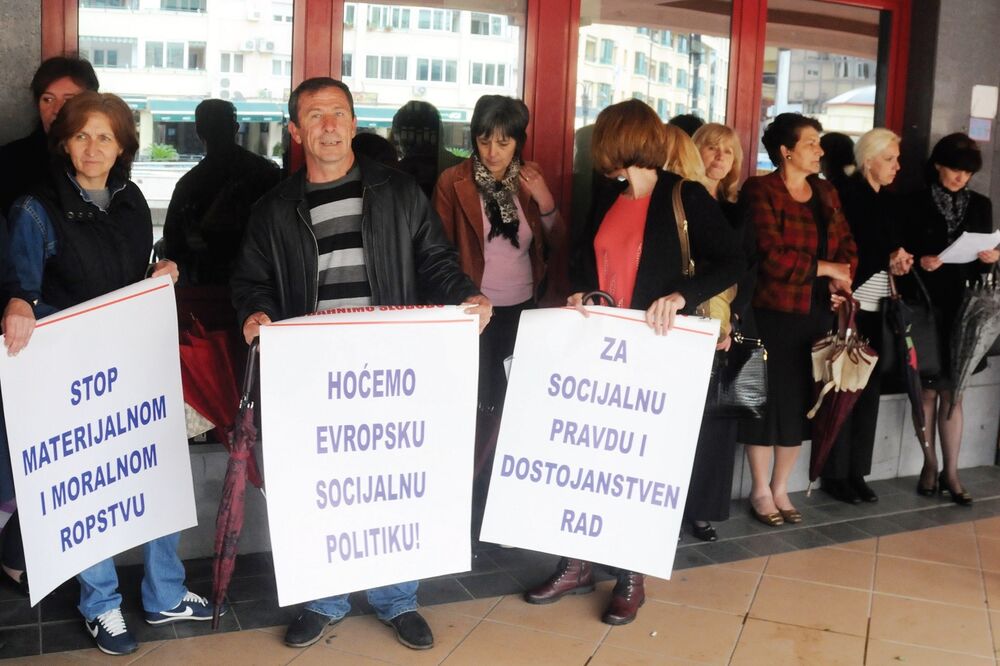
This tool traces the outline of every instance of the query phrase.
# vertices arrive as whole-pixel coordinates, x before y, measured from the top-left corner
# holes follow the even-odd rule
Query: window
[[[355,13],[356,7],[352,4],[345,4],[344,9],[344,23],[345,27],[350,28],[354,28],[355,18]]]
[[[344,53],[342,60],[342,77],[348,78],[353,76],[353,54],[349,53]]]
[[[601,51],[600,64],[613,64],[616,49],[615,42],[609,39],[601,39]]]
[[[871,78],[871,63],[867,62],[857,62],[856,64],[857,78],[864,79]]]
[[[455,32],[459,32],[459,23],[460,13],[457,11],[433,9],[420,9],[418,12],[418,29]]]
[[[192,70],[206,70],[206,44],[203,42],[190,42],[188,45],[188,52],[187,69]]]
[[[291,77],[291,60],[287,58],[272,58],[272,75],[278,76]]]
[[[379,29],[385,30],[396,29],[408,30],[410,25],[410,9],[392,6],[376,6],[369,7],[368,29],[372,30]]]
[[[661,119],[668,120],[670,116],[669,103],[666,99],[656,99],[656,110]]]
[[[170,42],[166,46],[166,68],[181,69],[184,65],[184,43]]]
[[[115,9],[138,9],[138,0],[80,0],[80,8]],[[91,63],[96,65],[98,63]]]
[[[672,35],[671,31],[668,30],[660,32],[660,36],[659,43],[664,46],[668,47],[672,47]]]
[[[416,78],[419,81],[428,81],[457,83],[457,68],[458,64],[456,60],[449,60],[418,58]]]
[[[407,57],[403,56],[374,56],[370,55],[366,57],[366,70],[365,74],[366,78],[374,79],[393,80],[406,80],[407,76]]]
[[[597,107],[602,109],[612,103],[613,95],[613,89],[610,84],[602,83],[597,84]]]
[[[634,72],[635,74],[644,76],[648,74],[648,59],[646,53],[642,52],[636,52],[634,62]]]
[[[678,53],[686,54],[689,53],[689,39],[688,35],[678,35],[676,49]]]
[[[160,9],[168,11],[206,12],[207,0],[160,0]]]
[[[637,100],[640,101],[645,101],[645,99],[643,93],[638,91],[634,91],[632,94],[632,98]]]
[[[506,65],[494,63],[479,63],[475,62],[471,64],[470,75],[470,83],[477,85],[497,86],[501,87],[506,85]]]
[[[244,57],[242,54],[228,53],[221,53],[220,71],[224,73],[243,73],[244,69]]]
[[[489,35],[498,36],[502,33],[502,16],[473,12],[471,15],[471,34],[489,36]]]
[[[650,36],[650,29],[647,27],[637,27],[635,32],[639,35],[644,36]]]
[[[676,73],[676,84],[678,88],[684,89],[688,89],[688,72],[682,69],[678,69]]]
[[[671,82],[671,66],[667,63],[659,63],[658,72],[658,82],[669,85]]]
[[[93,66],[105,68],[130,68],[134,66],[137,57],[136,50],[137,40],[133,38],[105,36],[91,36],[79,35],[79,49],[81,57],[89,60]]]
[[[810,66],[807,65],[805,68],[805,75],[808,77],[814,77],[818,78],[820,75],[820,68],[814,65]],[[840,73],[841,69],[842,68],[838,67],[838,76],[845,77],[847,76],[846,69],[846,62],[844,63],[838,63],[838,65],[845,65],[842,69],[842,73]]]
[[[595,62],[597,59],[597,40],[593,38],[588,38],[585,43],[585,60],[588,62]]]
[[[682,103],[677,103],[675,106],[675,115],[684,115],[687,111],[685,105]]]
[[[148,68],[163,68],[163,42],[146,42],[145,49],[145,66]]]

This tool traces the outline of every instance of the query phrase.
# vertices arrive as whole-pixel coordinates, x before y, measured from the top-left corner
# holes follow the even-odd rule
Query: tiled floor
[[[557,605],[536,607],[523,603],[518,593],[550,572],[554,557],[513,549],[489,549],[479,554],[472,572],[422,582],[420,596],[437,641],[434,649],[418,653],[399,646],[359,601],[358,615],[347,619],[318,644],[303,650],[287,649],[280,640],[293,609],[278,609],[267,555],[243,557],[230,592],[234,610],[225,617],[222,633],[212,634],[206,626],[177,625],[153,629],[140,622],[137,610],[138,569],[122,568],[125,614],[142,645],[139,652],[126,658],[108,658],[92,648],[73,607],[74,585],[66,585],[34,610],[5,590],[0,597],[0,657],[18,657],[26,663],[102,662],[152,664],[484,664],[768,664],[996,664],[1000,648],[1000,468],[965,470],[962,478],[978,500],[971,509],[915,496],[911,479],[877,482],[881,502],[863,508],[837,504],[821,493],[795,498],[808,522],[799,527],[765,528],[742,516],[743,504],[734,504],[734,518],[718,527],[722,540],[711,545],[685,541],[678,553],[678,569],[671,581],[647,580],[647,601],[634,624],[612,628],[598,621],[612,584],[604,580],[594,594],[563,599]],[[208,562],[188,562],[189,583],[198,591],[210,586]]]

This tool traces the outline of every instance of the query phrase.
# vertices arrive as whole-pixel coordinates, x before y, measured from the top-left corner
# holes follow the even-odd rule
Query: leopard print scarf
[[[519,248],[518,234],[519,218],[514,199],[518,191],[519,177],[521,162],[517,157],[512,160],[502,180],[497,181],[475,153],[472,157],[474,180],[484,204],[484,208],[491,226],[487,239],[491,240],[499,235],[508,239],[515,248]]]

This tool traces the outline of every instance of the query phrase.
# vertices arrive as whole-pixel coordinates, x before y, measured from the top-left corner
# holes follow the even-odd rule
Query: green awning
[[[158,122],[195,122],[195,107],[203,100],[197,99],[182,99],[178,100],[156,99],[149,99],[148,108],[153,114],[153,121]],[[286,117],[286,106],[283,102],[241,101],[235,101],[238,122],[283,122]]]

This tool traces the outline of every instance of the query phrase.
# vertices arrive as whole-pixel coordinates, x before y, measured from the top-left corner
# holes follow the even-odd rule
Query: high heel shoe
[[[931,477],[935,480],[930,487],[923,486],[921,482],[923,476],[923,470],[917,479],[916,491],[918,495],[926,497],[933,497],[937,495],[939,491],[939,486],[937,482],[937,477]]]
[[[944,472],[942,472],[938,479],[939,493],[944,494],[946,491],[951,498],[952,501],[961,506],[971,506],[973,502],[971,495],[967,491],[963,490],[957,493],[953,490],[946,480]]]

